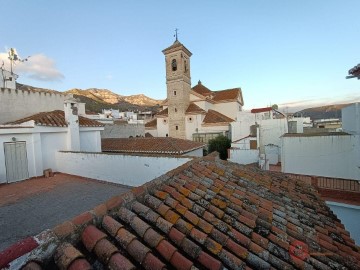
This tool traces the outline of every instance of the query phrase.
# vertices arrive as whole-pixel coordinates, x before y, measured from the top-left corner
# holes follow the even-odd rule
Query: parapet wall
[[[0,88],[0,124],[20,119],[40,112],[56,110],[63,110],[64,106],[64,100],[73,96],[60,93],[42,92],[23,90],[17,90],[6,88]]]

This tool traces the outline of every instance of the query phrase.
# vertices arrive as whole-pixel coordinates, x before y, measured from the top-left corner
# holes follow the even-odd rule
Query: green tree
[[[227,149],[229,149],[231,146],[231,140],[225,136],[223,135],[219,135],[219,136],[213,139],[209,140],[209,153],[216,151],[219,152],[220,156],[220,159],[226,160],[228,158]]]

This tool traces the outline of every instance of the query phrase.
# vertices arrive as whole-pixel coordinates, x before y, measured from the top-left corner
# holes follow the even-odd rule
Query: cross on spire
[[[176,37],[176,41],[178,41],[178,30],[176,27],[175,32],[174,38],[175,37]]]

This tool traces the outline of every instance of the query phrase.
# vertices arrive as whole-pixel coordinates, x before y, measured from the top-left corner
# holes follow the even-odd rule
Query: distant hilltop
[[[75,88],[64,92],[60,92],[55,90],[41,88],[23,84],[17,82],[16,87],[17,89],[35,92],[57,93],[64,94],[73,94],[74,97],[80,100],[80,102],[86,103],[86,109],[88,112],[99,113],[103,109],[118,109],[122,111],[130,110],[134,111],[135,110],[145,111],[146,110],[157,111],[164,100],[156,100],[148,97],[143,94],[125,96],[113,93],[113,92],[107,89],[102,89],[92,88],[84,90]]]
[[[346,104],[342,104],[330,105],[315,107],[304,109],[295,113],[294,112],[294,116],[310,117],[312,120],[325,119],[339,118],[340,119],[342,118],[341,111],[341,109],[352,104],[353,103],[350,103]]]

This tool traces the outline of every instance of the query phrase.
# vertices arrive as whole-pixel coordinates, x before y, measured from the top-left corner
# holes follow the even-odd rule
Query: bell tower
[[[161,51],[165,54],[166,72],[167,95],[168,103],[169,131],[169,136],[175,138],[186,139],[185,113],[190,103],[191,78],[190,75],[190,58],[192,54],[183,44],[178,41],[176,33],[176,40],[171,46]]]

